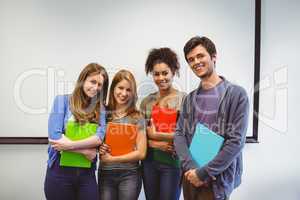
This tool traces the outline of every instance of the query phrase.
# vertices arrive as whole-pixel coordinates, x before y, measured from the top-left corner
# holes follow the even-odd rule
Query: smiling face
[[[210,55],[207,51],[202,45],[198,45],[189,52],[186,57],[189,65],[193,71],[199,78],[204,79],[211,76],[214,72],[215,74],[215,69],[216,55],[214,55],[210,56]]]
[[[95,74],[88,75],[84,82],[83,85],[83,91],[86,96],[90,98],[93,98],[102,88],[104,80],[104,77],[99,73]]]
[[[158,63],[153,66],[153,70],[152,73],[153,79],[159,90],[162,91],[170,89],[170,88],[172,85],[172,83],[174,75],[171,70],[171,69],[167,64],[163,63]]]
[[[115,101],[118,106],[126,106],[133,96],[133,93],[130,82],[124,79],[123,79],[115,86],[113,94],[114,96]]]

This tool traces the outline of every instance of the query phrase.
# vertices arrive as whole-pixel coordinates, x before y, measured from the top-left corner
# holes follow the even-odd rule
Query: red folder
[[[153,106],[151,115],[153,124],[154,125],[157,132],[170,133],[174,132],[176,127],[176,123],[178,112],[176,109],[164,108],[162,108],[158,106]],[[180,165],[178,160],[174,159],[172,155],[170,153],[162,151],[158,149],[154,149],[153,152],[153,159],[159,162],[170,165],[174,166],[178,166]],[[174,142],[169,142],[172,143]]]
[[[177,115],[177,111],[176,109],[164,108],[154,105],[152,109],[152,112],[151,117],[153,121],[156,131],[161,132],[167,133],[171,133],[175,131],[176,125]]]
[[[129,124],[115,123],[109,122],[107,126],[107,128],[105,138],[105,143],[110,146],[112,156],[117,156],[127,154],[135,150],[136,140],[138,130],[137,125]]]

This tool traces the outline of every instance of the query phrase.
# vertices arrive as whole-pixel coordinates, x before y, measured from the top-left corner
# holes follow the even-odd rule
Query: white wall
[[[146,77],[144,66],[147,54],[151,48],[167,46],[177,52],[181,66],[181,76],[174,79],[173,85],[182,91],[190,91],[196,87],[198,80],[187,66],[182,52],[183,44],[191,37],[197,34],[207,34],[218,46],[218,65],[223,74],[231,80],[239,83],[249,91],[253,84],[254,72],[254,0],[231,0],[233,7],[229,5],[227,0],[209,1],[205,0],[179,0],[175,2],[171,0],[160,1],[158,6],[156,1],[150,1],[132,0],[115,3],[110,0],[85,1],[59,0],[46,1],[27,0],[23,2],[16,0],[0,0],[0,72],[2,76],[0,80],[0,87],[4,96],[0,105],[0,111],[7,113],[5,118],[1,118],[1,126],[0,137],[46,137],[48,132],[40,130],[47,130],[47,120],[55,95],[73,92],[75,82],[82,67],[91,62],[98,62],[106,68],[111,80],[113,75],[122,68],[127,68],[134,74],[138,85],[137,89],[139,97],[143,97],[155,88],[154,84],[150,77]],[[18,126],[14,126],[14,121],[18,121]],[[248,135],[253,134],[249,128]],[[253,120],[250,116],[249,121]]]
[[[300,2],[296,0],[289,0],[285,1],[277,0],[264,0],[262,3],[262,44],[261,67],[261,74],[263,89],[260,96],[260,110],[261,120],[259,124],[259,144],[247,144],[244,153],[244,157],[245,171],[242,186],[233,193],[232,200],[261,200],[270,199],[275,200],[279,199],[296,200],[300,199],[300,164],[299,159],[296,153],[297,147],[300,146],[300,138],[297,123],[299,112],[299,108],[298,104],[299,98],[298,84],[300,84],[300,80],[297,76],[300,71],[297,64],[299,64],[298,56],[300,41],[299,37],[300,33],[299,18],[300,20]],[[46,145],[0,145],[0,199],[9,200],[29,199],[36,200],[44,199],[43,194],[43,181],[45,173],[47,155],[46,152]]]
[[[300,22],[299,24],[300,15],[299,11],[300,7],[300,1],[294,0],[280,1],[282,0],[264,0],[262,3],[262,31],[261,74],[262,86],[267,87],[260,92],[260,111],[261,119],[259,125],[259,144],[248,144],[245,149],[244,163],[245,165],[245,172],[242,186],[232,195],[233,199],[248,199],[263,200],[270,199],[275,200],[279,199],[296,200],[300,200],[300,162],[299,157],[296,152],[299,152],[300,140],[299,129],[297,125],[299,122],[299,102],[300,98],[299,89],[300,79],[298,78],[299,68]],[[269,79],[270,87],[266,86]],[[283,79],[287,78],[287,82]]]

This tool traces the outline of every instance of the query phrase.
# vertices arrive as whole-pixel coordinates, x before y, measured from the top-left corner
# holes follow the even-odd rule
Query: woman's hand
[[[51,144],[52,148],[53,148],[58,151],[68,150],[72,150],[73,148],[73,144],[74,142],[72,141],[64,135],[61,135],[63,136],[59,139],[57,140],[48,139],[50,144]]]
[[[148,143],[150,147],[159,149],[163,151],[171,153],[175,153],[174,147],[171,143],[166,141],[162,141],[148,140]]]
[[[110,163],[114,162],[114,157],[109,153],[111,153],[111,149],[110,148],[107,144],[103,143],[99,148],[100,160],[105,163]]]
[[[100,156],[105,155],[107,153],[111,153],[111,149],[110,148],[107,144],[103,143],[102,143],[99,148],[99,152]]]
[[[114,162],[114,158],[111,154],[107,152],[107,153],[104,154],[100,156],[100,160],[105,163],[113,163]]]
[[[153,120],[151,117],[149,126],[147,126],[147,133],[150,138],[155,138],[156,134],[156,132]]]
[[[148,137],[155,140],[161,140],[157,138],[161,138],[160,137],[159,133],[156,132],[156,129],[154,125],[153,119],[151,117],[150,122],[149,127],[148,125],[146,129]]]
[[[96,148],[92,148],[90,149],[85,149],[83,150],[83,154],[88,160],[92,161],[96,158],[97,154]]]

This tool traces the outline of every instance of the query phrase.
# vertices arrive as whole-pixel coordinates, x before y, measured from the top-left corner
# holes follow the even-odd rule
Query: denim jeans
[[[151,159],[145,159],[143,162],[143,182],[144,186],[145,196],[147,200],[177,200],[180,198],[181,188],[181,172],[180,168],[179,168],[158,162]]]
[[[99,170],[98,175],[98,180],[100,200],[137,200],[139,196],[141,189],[142,182],[141,178],[141,174],[139,169],[114,169],[110,170]]]
[[[57,159],[51,168],[47,168],[46,176],[44,184],[44,192],[47,200],[99,200],[96,178],[95,174],[95,170],[91,168],[65,167],[59,166],[59,159]]]

